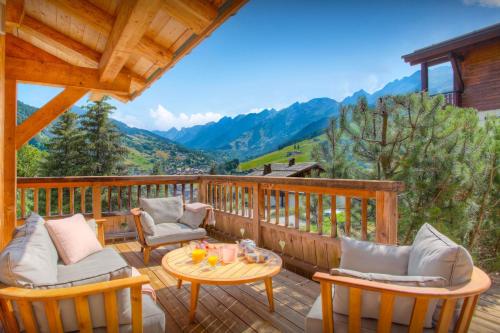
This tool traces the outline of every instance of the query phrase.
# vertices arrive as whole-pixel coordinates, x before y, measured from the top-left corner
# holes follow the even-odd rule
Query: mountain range
[[[178,130],[174,127],[167,131],[155,131],[156,134],[190,148],[220,153],[236,158],[245,160],[275,150],[288,144],[319,135],[327,126],[330,118],[338,115],[341,105],[355,104],[360,97],[365,97],[370,105],[374,105],[379,97],[387,95],[396,95],[420,91],[420,71],[416,71],[412,75],[393,81],[371,94],[363,90],[358,91],[340,101],[329,98],[318,98],[302,103],[297,102],[281,110],[271,109],[265,109],[260,112],[240,115],[233,117],[224,117],[218,121]],[[452,77],[449,67],[444,66],[432,69],[429,74],[430,86],[430,94],[440,93],[450,91],[452,86]]]
[[[130,127],[124,123],[114,119],[110,120],[116,127],[121,134],[122,140],[128,152],[125,162],[129,174],[151,174],[156,164],[163,169],[156,171],[164,174],[195,173],[208,172],[215,158],[209,154],[193,149],[187,148],[167,138],[158,135],[147,130]],[[51,137],[50,125],[28,142],[32,145],[43,151],[45,148],[44,143]],[[18,124],[22,122],[38,109],[18,100]],[[70,111],[82,116],[86,112],[81,107],[73,106]]]

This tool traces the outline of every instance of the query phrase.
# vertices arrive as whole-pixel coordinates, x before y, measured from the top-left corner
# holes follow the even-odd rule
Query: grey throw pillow
[[[345,237],[341,237],[341,255],[340,268],[353,270],[361,272],[390,274],[397,275],[407,275],[408,263],[411,247],[407,246],[384,245],[366,241],[360,241]],[[425,275],[423,274],[411,274],[414,275]]]
[[[406,286],[419,287],[444,287],[446,280],[438,276],[403,276],[387,274],[373,273],[365,273],[352,270],[342,269],[331,269],[331,275],[345,276],[379,282]],[[415,300],[408,297],[396,297],[394,301],[392,319],[394,323],[405,325],[409,325]],[[378,319],[380,311],[380,293],[362,290],[362,303],[361,316],[364,318]],[[334,290],[333,307],[334,311],[340,314],[349,315],[349,289],[341,286],[335,286]],[[429,303],[424,325],[427,328],[431,328],[433,324],[433,316],[438,300],[434,300]]]
[[[203,222],[204,219],[206,215],[206,210],[202,210],[196,211],[185,210],[179,222],[184,224],[194,229],[198,228]]]
[[[16,230],[13,238],[0,254],[0,281],[5,284],[10,286],[27,287],[44,284],[52,284],[57,282],[57,268],[58,256],[57,251],[52,241],[44,224],[44,220],[38,214],[32,213],[26,220],[24,225]]]
[[[155,222],[149,213],[145,211],[141,211],[140,213],[140,217],[141,225],[143,232],[147,235],[151,236],[155,234]]]
[[[167,223],[177,223],[183,214],[183,203],[181,197],[170,197],[166,198],[140,198],[140,207],[149,214],[150,214],[156,224]]]
[[[471,277],[473,269],[473,263],[472,258],[465,248],[457,244],[442,234],[429,224],[426,223],[421,227],[416,236],[411,249],[408,266],[408,275],[426,275],[441,276],[446,279],[449,286],[455,286],[469,281]]]

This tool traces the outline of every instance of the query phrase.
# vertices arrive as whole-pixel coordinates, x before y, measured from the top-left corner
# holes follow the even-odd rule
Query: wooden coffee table
[[[265,263],[249,263],[242,257],[238,257],[235,262],[228,264],[219,264],[212,270],[205,261],[198,264],[194,264],[190,255],[190,251],[184,248],[180,248],[167,253],[162,260],[162,267],[170,274],[178,279],[178,287],[180,288],[183,280],[191,282],[191,306],[189,319],[193,322],[195,315],[200,285],[238,285],[263,280],[265,284],[269,305],[269,311],[274,312],[274,305],[272,285],[272,277],[276,275],[280,272],[282,265],[282,261],[280,257],[270,250],[259,249],[259,251],[266,252],[269,256],[269,260]]]

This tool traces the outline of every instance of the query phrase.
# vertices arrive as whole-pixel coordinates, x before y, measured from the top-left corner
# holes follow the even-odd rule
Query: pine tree
[[[113,175],[125,173],[124,159],[127,151],[122,142],[119,132],[114,124],[111,123],[109,116],[116,108],[108,103],[106,97],[105,99],[87,104],[83,107],[87,112],[82,116],[81,125],[84,132],[86,145],[84,151],[85,162],[83,169],[85,175]]]
[[[43,174],[47,176],[69,176],[82,175],[82,168],[83,158],[82,154],[83,142],[83,134],[79,128],[77,121],[78,117],[74,112],[66,111],[59,119],[51,129],[51,137],[46,144],[47,150],[47,155],[42,164]]]

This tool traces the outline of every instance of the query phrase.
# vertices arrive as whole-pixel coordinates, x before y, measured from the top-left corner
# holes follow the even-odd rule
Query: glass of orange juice
[[[192,255],[192,261],[196,264],[200,263],[205,258],[206,254],[206,250],[202,249],[194,249],[192,252],[191,257]]]
[[[218,255],[214,254],[207,256],[207,261],[211,268],[214,269],[217,264],[219,260],[219,259]]]

